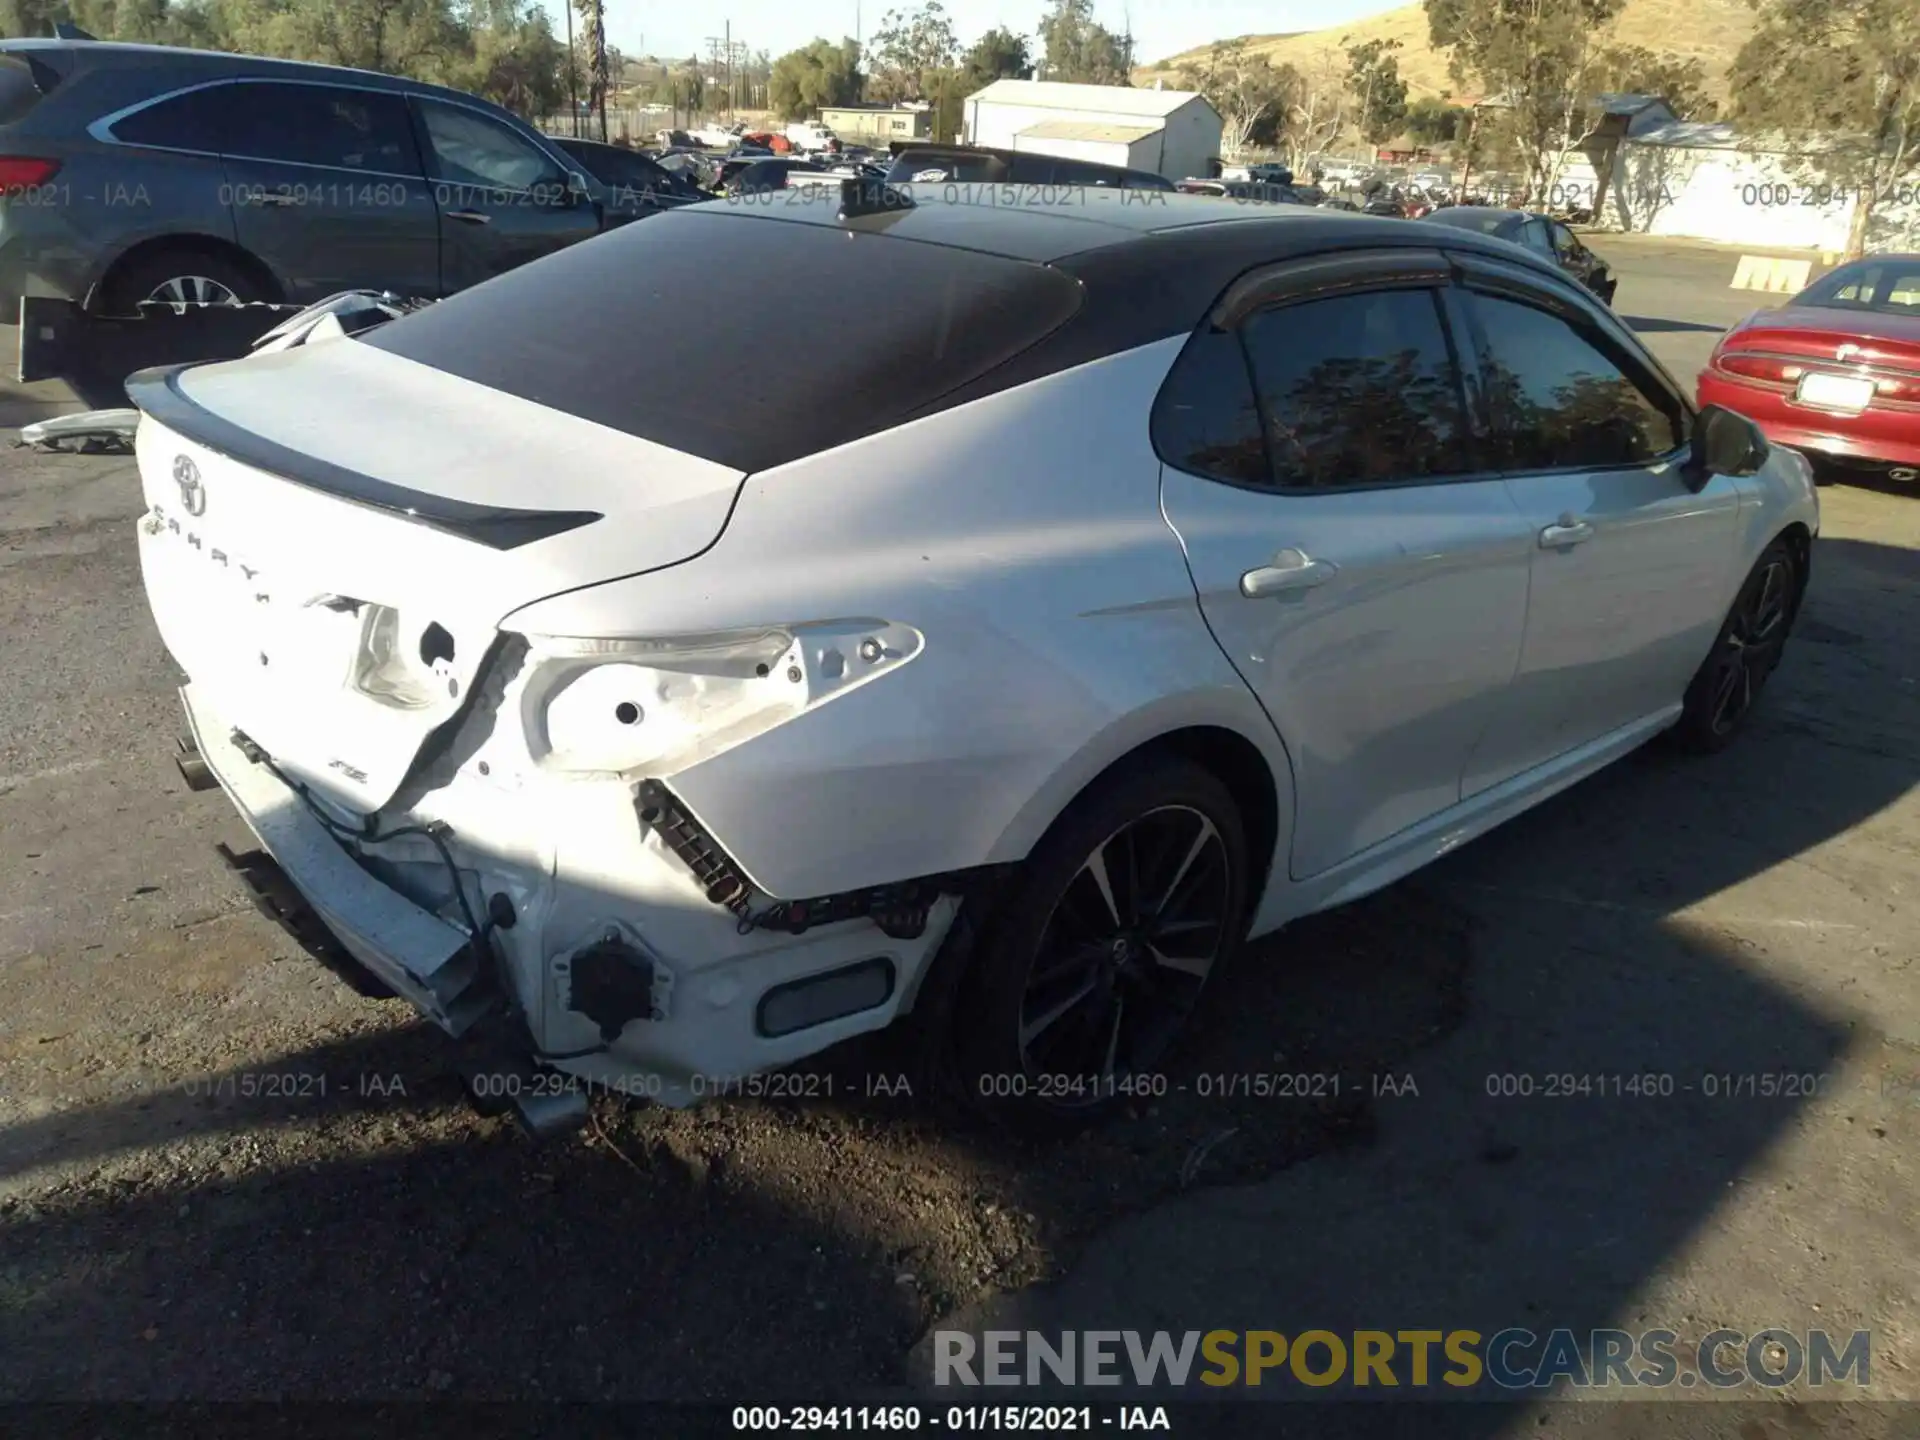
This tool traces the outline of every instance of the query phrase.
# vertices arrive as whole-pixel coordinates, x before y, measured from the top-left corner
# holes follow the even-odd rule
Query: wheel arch
[[[1247,830],[1250,868],[1247,899],[1249,919],[1265,911],[1272,886],[1285,882],[1285,867],[1277,863],[1289,850],[1295,803],[1291,762],[1283,742],[1263,714],[1236,713],[1240,707],[1225,704],[1175,718],[1154,707],[1152,720],[1141,716],[1110,728],[1053,776],[1012,821],[993,850],[995,861],[1024,860],[1083,795],[1115,773],[1170,755],[1185,759],[1214,774],[1233,796]]]
[[[86,294],[85,308],[95,310],[106,298],[113,284],[133,266],[155,255],[170,252],[213,255],[244,269],[258,281],[267,294],[277,299],[284,299],[285,289],[265,262],[232,240],[203,231],[165,233],[144,238],[127,247],[104,265]]]
[[[1792,603],[1791,617],[1796,617],[1805,595],[1810,577],[1813,537],[1810,529],[1803,521],[1796,519],[1782,528],[1774,538],[1788,543],[1798,571],[1799,582]]]

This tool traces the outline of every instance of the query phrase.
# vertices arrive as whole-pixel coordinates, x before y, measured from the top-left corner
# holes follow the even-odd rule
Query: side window
[[[1683,438],[1678,416],[1669,410],[1670,400],[1650,397],[1617,364],[1561,317],[1518,301],[1476,293],[1473,304],[1486,340],[1485,381],[1494,423],[1493,445],[1496,464],[1505,471],[1648,464],[1676,449]]]
[[[1166,463],[1186,472],[1239,485],[1266,486],[1272,482],[1260,417],[1244,352],[1236,333],[1218,331],[1208,325],[1187,344],[1155,402],[1150,429],[1156,451]]]
[[[237,86],[218,83],[158,101],[117,121],[111,129],[115,138],[124,143],[217,154],[242,127],[235,123]]]
[[[552,159],[506,125],[476,111],[430,99],[417,99],[428,136],[433,178],[454,184],[519,191],[565,184],[565,178]]]
[[[1578,256],[1582,248],[1574,235],[1565,225],[1556,222],[1551,225],[1552,244],[1556,253],[1563,259],[1571,259]]]
[[[244,112],[222,153],[240,157],[394,174],[420,174],[419,160],[401,94],[321,85],[249,82],[232,87]]]
[[[1436,292],[1426,289],[1393,289],[1339,296],[1257,312],[1240,327],[1268,439],[1275,483],[1284,488],[1323,489],[1437,478],[1479,469],[1465,417],[1460,376],[1450,350]]]
[[[1523,223],[1521,234],[1521,243],[1542,253],[1553,254],[1553,247],[1549,239],[1546,224],[1537,218],[1530,218]]]

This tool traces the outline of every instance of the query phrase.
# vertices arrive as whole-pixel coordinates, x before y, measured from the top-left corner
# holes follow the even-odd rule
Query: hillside
[[[1754,13],[1745,0],[1627,0],[1613,29],[1612,42],[1702,60],[1710,94],[1725,99],[1727,68],[1754,27]],[[1250,49],[1309,72],[1337,57],[1345,44],[1397,39],[1402,47],[1397,57],[1401,75],[1408,82],[1410,99],[1459,91],[1448,72],[1448,53],[1431,47],[1423,4],[1413,4],[1319,31],[1249,36]],[[1136,82],[1151,84],[1154,76],[1196,65],[1209,47],[1201,47],[1141,69]]]

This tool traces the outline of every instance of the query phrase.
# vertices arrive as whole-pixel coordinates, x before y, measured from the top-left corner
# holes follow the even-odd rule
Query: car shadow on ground
[[[688,1113],[602,1102],[584,1139],[536,1145],[467,1109],[438,1034],[412,1024],[194,1083],[47,1114],[0,1131],[0,1182],[31,1169],[56,1181],[0,1203],[0,1398],[838,1399],[899,1386],[910,1347],[946,1316],[964,1325],[1003,1292],[1040,1328],[1376,1328],[1630,1325],[1633,1296],[1794,1123],[1806,1099],[1702,1093],[1717,1075],[1831,1073],[1855,1041],[1853,1023],[1758,974],[1750,944],[1689,911],[1885,811],[1920,779],[1911,697],[1877,660],[1915,621],[1913,593],[1890,597],[1876,575],[1911,575],[1911,551],[1825,540],[1798,639],[1751,731],[1729,755],[1694,761],[1653,746],[1406,883],[1263,941],[1215,989],[1195,1041],[1169,1068],[1170,1084],[1089,1136],[1033,1147],[926,1110],[889,1081],[908,1069],[887,1035],[823,1056],[807,1073],[835,1077],[832,1098],[719,1102]],[[1290,1169],[1252,1223],[1182,1219],[1194,1207]],[[1660,1093],[1545,1096],[1549,1074],[1669,1077]],[[1180,1239],[1118,1268],[1075,1259],[1161,1218]],[[1445,1433],[1490,1438],[1510,1423],[1505,1411],[1473,1406],[1449,1416]],[[1381,1126],[1414,1134],[1379,1160]],[[1500,1093],[1504,1076],[1531,1076],[1532,1095]]]

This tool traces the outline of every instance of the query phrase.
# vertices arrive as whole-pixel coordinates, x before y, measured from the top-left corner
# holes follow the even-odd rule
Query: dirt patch
[[[583,1136],[539,1145],[464,1106],[448,1048],[396,1006],[329,994],[334,1023],[286,1026],[291,966],[256,958],[253,975],[231,973],[224,935],[195,968],[229,983],[223,1016],[266,1014],[195,1042],[230,1068],[194,1078],[183,1033],[150,1037],[140,1092],[16,1119],[1,1148],[0,1276],[0,1394],[8,1398],[391,1398],[449,1393],[536,1398],[738,1398],[748,1354],[757,1390],[834,1393],[892,1381],[905,1350],[936,1319],[988,1292],[1052,1278],[1091,1234],[1186,1187],[1250,1181],[1370,1134],[1376,1076],[1404,1085],[1410,1058],[1461,1018],[1467,957],[1465,924],[1451,908],[1405,886],[1265,941],[1220,980],[1187,1053],[1170,1066],[1167,1090],[1070,1143],[1032,1147],[937,1116],[903,1092],[885,1036],[826,1058],[835,1100],[713,1103],[686,1113],[602,1103]],[[78,1072],[119,1072],[127,1052],[119,1048],[78,1063]]]

